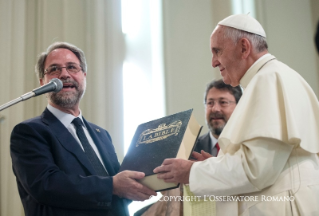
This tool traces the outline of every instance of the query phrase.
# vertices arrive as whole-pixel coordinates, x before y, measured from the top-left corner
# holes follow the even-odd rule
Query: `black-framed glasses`
[[[216,104],[220,104],[218,105],[222,107],[227,107],[232,103],[237,103],[234,101],[230,101],[225,99],[222,99],[218,100],[210,100],[205,103],[207,107],[211,108],[215,106]]]
[[[68,64],[67,66],[63,67],[58,66],[54,65],[51,66],[46,69],[45,70],[44,75],[46,74],[52,76],[59,76],[62,72],[62,68],[66,68],[67,72],[69,72],[71,74],[75,74],[81,71],[82,70],[81,66],[80,66],[76,64]]]

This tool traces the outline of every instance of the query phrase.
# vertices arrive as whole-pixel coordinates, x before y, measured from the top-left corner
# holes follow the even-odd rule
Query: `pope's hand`
[[[203,150],[201,150],[201,153],[195,152],[196,151],[192,152],[192,157],[198,161],[203,161],[207,159],[208,158],[213,157],[212,155],[207,152],[206,152]]]
[[[191,166],[193,165],[194,161],[185,160],[181,159],[165,159],[161,166],[158,167],[153,170],[154,173],[158,173],[157,178],[162,179],[166,182],[179,183],[188,184],[189,182],[189,178]]]

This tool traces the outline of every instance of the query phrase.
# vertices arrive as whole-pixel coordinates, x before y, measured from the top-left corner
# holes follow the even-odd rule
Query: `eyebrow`
[[[224,97],[220,97],[218,98],[208,98],[207,101],[212,100],[216,100],[225,99],[230,100],[228,98]]]
[[[213,50],[211,51],[217,53],[215,52],[220,51],[220,48],[213,47],[211,50]]]
[[[47,67],[57,66],[59,66],[57,67],[61,66],[61,64],[54,63],[50,65]],[[71,62],[67,62],[66,65],[68,65],[75,64],[80,65],[80,63]]]

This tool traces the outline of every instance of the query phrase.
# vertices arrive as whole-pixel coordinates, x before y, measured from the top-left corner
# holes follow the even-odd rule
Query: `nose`
[[[67,77],[70,77],[70,75],[68,71],[67,72],[66,67],[62,67],[61,70],[60,76],[58,77],[65,77],[63,78]]]
[[[216,57],[215,58],[213,54],[212,59],[212,67],[214,67],[214,68],[220,65],[220,63]]]
[[[213,107],[211,107],[212,111],[215,112],[219,112],[221,109],[221,105],[220,107],[219,103],[215,103]]]

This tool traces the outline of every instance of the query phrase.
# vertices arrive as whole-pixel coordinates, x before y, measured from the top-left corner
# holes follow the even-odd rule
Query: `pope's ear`
[[[244,38],[243,37],[240,41],[241,46],[241,50],[242,56],[245,60],[248,57],[251,51],[251,46],[252,48],[250,41],[248,39]]]

